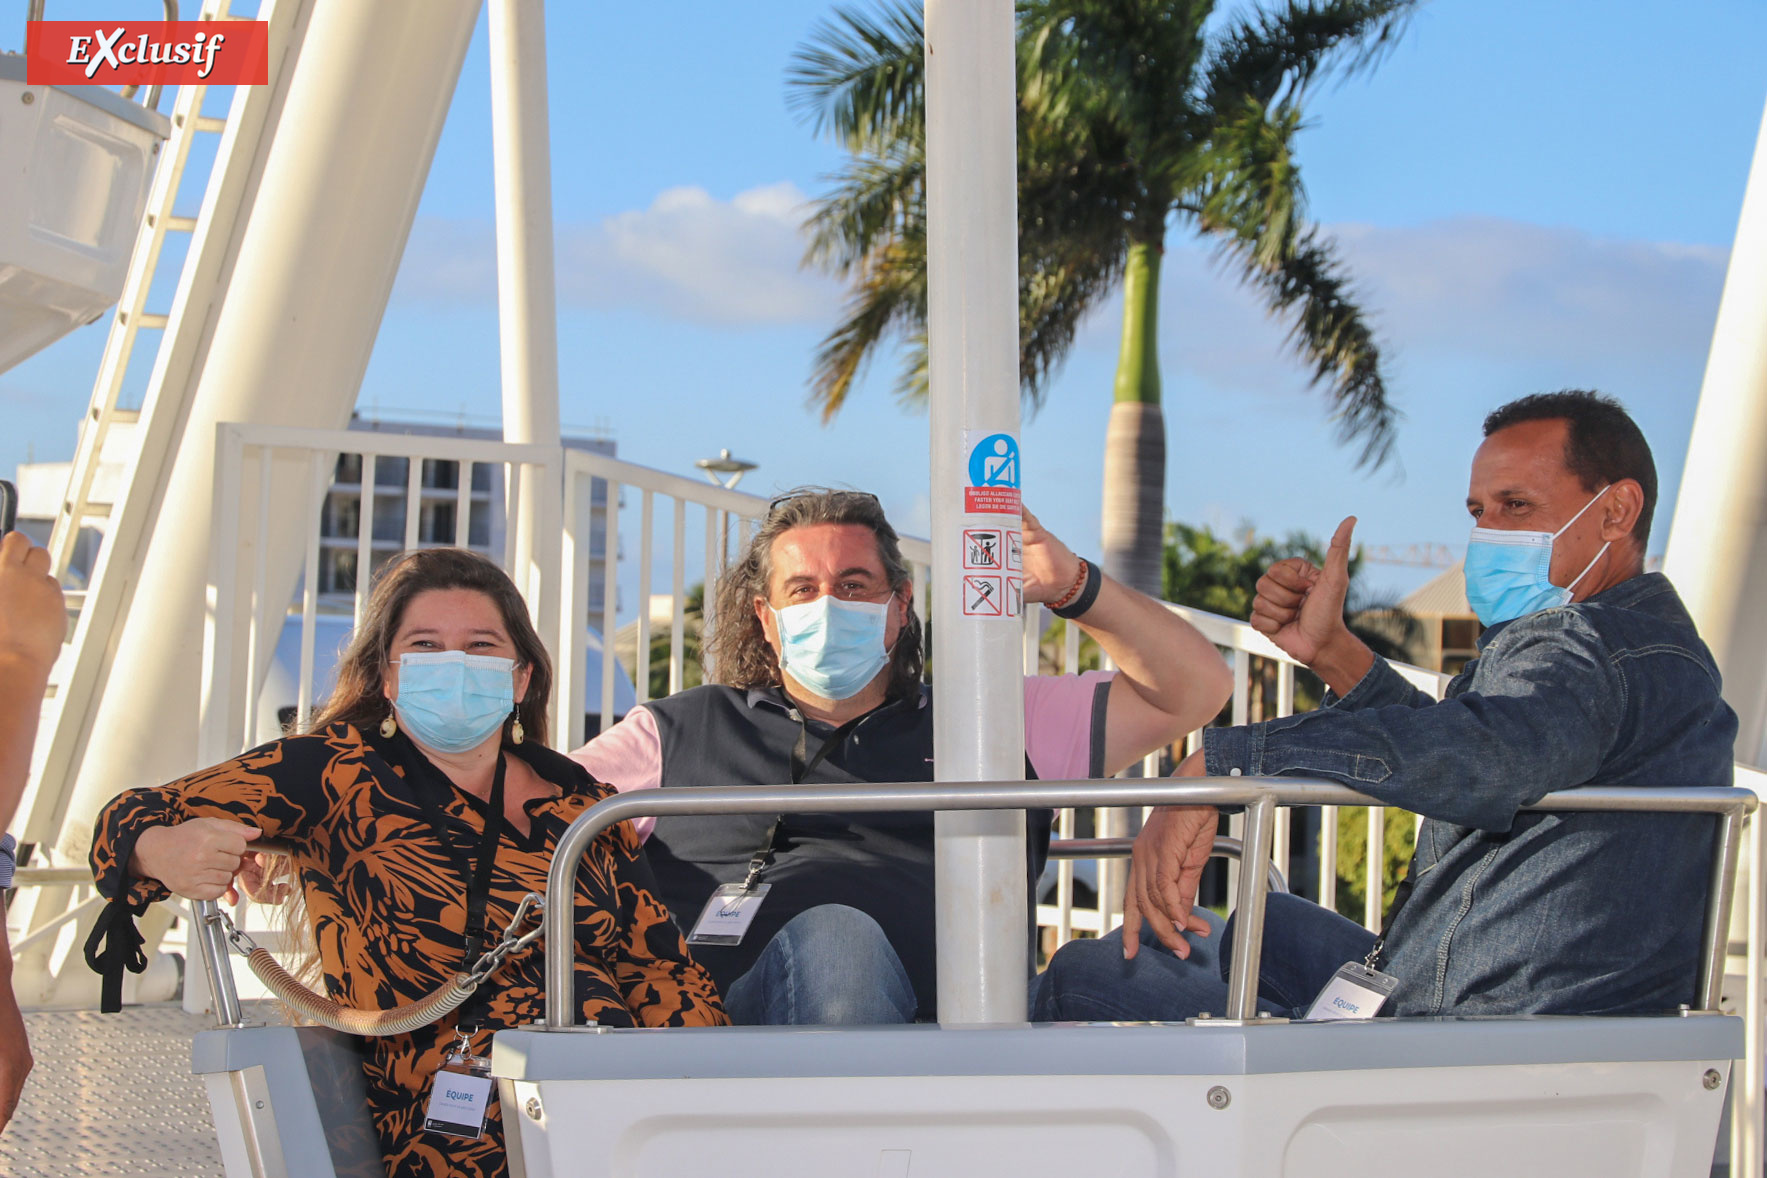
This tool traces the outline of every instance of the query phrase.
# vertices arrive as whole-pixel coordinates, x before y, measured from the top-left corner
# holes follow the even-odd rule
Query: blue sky
[[[1396,469],[1358,473],[1283,345],[1284,331],[1182,236],[1169,242],[1160,335],[1169,431],[1168,512],[1180,520],[1327,534],[1341,515],[1357,513],[1368,543],[1463,542],[1465,471],[1483,413],[1514,395],[1571,385],[1601,387],[1631,406],[1656,448],[1665,491],[1651,548],[1661,551],[1766,88],[1767,3],[1715,0],[1669,9],[1653,0],[1435,0],[1376,71],[1316,96],[1300,151],[1314,218],[1334,232],[1391,356],[1390,383],[1405,414]],[[835,424],[823,428],[803,403],[810,355],[841,301],[837,285],[797,269],[796,211],[839,161],[786,108],[785,63],[830,5],[794,0],[754,5],[554,3],[549,14],[563,421],[610,427],[625,458],[679,472],[723,446],[760,464],[745,490],[834,481],[875,490],[908,531],[927,528],[926,417],[891,400],[892,357],[884,357]],[[481,20],[359,403],[389,416],[417,407],[495,418],[498,404],[487,74]],[[1080,551],[1096,551],[1103,442],[1118,328],[1114,302],[1084,331],[1045,408],[1023,427],[1027,502]],[[0,465],[69,457],[104,339],[95,325],[0,376]],[[1387,568],[1375,578],[1402,590],[1419,574]],[[80,6],[96,15],[140,7],[107,1]]]

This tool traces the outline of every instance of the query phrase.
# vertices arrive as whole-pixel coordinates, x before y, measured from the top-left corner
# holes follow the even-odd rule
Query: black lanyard
[[[1395,890],[1395,899],[1387,912],[1380,932],[1364,962],[1365,966],[1372,970],[1382,968],[1382,956],[1387,939],[1400,912],[1411,897],[1414,889],[1414,882],[1409,872],[1405,878],[1400,881]]]
[[[832,752],[841,746],[854,729],[871,713],[866,713],[839,726],[823,741],[813,756],[808,756],[808,722],[797,708],[792,707],[790,713],[800,724],[800,731],[791,755],[790,770],[792,785],[800,784]],[[763,841],[751,857],[743,884],[743,891],[752,890],[771,861],[777,849],[777,842],[785,817],[782,813],[776,817],[770,825]]]
[[[826,738],[813,756],[806,761],[808,737],[808,722],[798,710],[794,709],[792,715],[800,723],[800,731],[791,756],[791,780],[793,785],[800,784],[832,752],[841,746],[854,729],[871,713],[866,713],[839,726]]]
[[[443,847],[467,882],[467,913],[463,970],[470,970],[483,950],[486,931],[486,915],[497,846],[506,822],[504,812],[506,757],[499,751],[489,801],[489,807],[475,862],[469,861],[456,845],[449,825],[436,796],[438,789],[452,793],[453,783],[413,746],[414,763],[427,781],[414,783],[414,795]]]

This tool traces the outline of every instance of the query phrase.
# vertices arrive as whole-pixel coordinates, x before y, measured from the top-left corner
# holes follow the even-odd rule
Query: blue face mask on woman
[[[879,603],[853,602],[826,595],[814,601],[772,610],[780,641],[780,666],[805,688],[823,699],[844,700],[863,690],[890,660],[884,643],[889,610],[895,598]]]
[[[1479,619],[1486,627],[1570,603],[1574,588],[1612,546],[1605,542],[1600,551],[1567,587],[1554,586],[1549,579],[1554,541],[1605,494],[1605,486],[1557,532],[1517,531],[1476,527],[1472,530],[1464,565],[1467,598]]]
[[[468,654],[460,651],[405,653],[399,661],[399,694],[393,705],[399,722],[414,739],[426,747],[445,753],[461,753],[477,747],[493,734],[514,709],[514,661],[506,658]]]

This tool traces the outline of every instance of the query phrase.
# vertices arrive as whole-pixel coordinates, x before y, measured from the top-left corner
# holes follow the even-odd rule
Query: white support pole
[[[498,278],[503,421],[505,441],[560,446],[556,305],[544,0],[492,0],[488,11]],[[513,566],[510,570],[542,635],[558,633],[562,464],[546,468],[521,466]],[[580,628],[588,619],[572,618],[567,623]]]
[[[1730,1085],[1732,1127],[1730,1155],[1731,1175],[1760,1174],[1763,1166],[1763,1136],[1767,1129],[1763,1122],[1764,1089],[1767,1085],[1767,1036],[1764,1032],[1763,985],[1763,946],[1767,936],[1767,879],[1763,879],[1766,817],[1761,811],[1747,819],[1744,836],[1743,867],[1738,876],[1739,886],[1746,881],[1746,898],[1741,905],[1745,915],[1745,976],[1743,1000],[1745,1051],[1741,1064],[1733,1069]]]
[[[1384,907],[1384,866],[1385,808],[1371,805],[1367,810],[1367,829],[1366,833],[1367,851],[1365,859],[1365,900],[1364,925],[1369,931],[1378,932],[1382,926]]]
[[[1014,15],[1013,0],[927,0],[925,8],[929,354],[934,561],[938,563],[935,660],[935,768],[938,781],[1021,781],[1024,751],[1020,631],[1017,617],[967,616],[963,607],[962,530],[966,523],[1019,528],[1020,514],[966,515],[967,439],[1019,432]],[[1025,824],[1023,812],[941,812],[936,819],[938,998],[941,1022],[956,1024],[1019,1022],[1025,1018],[1029,971]]]
[[[1664,570],[1676,586],[1722,670],[1725,696],[1739,715],[1736,757],[1746,763],[1767,765],[1767,614],[1760,610],[1753,591],[1767,580],[1767,116],[1765,112],[1732,250],[1667,547]]]

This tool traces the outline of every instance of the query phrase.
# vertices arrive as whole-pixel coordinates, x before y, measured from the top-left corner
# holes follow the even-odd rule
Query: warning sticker
[[[1019,531],[1010,530],[1005,533],[1006,539],[1006,569],[1013,571],[1022,571],[1023,566],[1022,547],[1022,535]]]
[[[1005,580],[1005,603],[1007,616],[1018,617],[1023,615],[1023,579],[1008,576]]]
[[[1018,442],[1013,435],[1001,432],[965,431],[965,442],[968,453],[967,471],[968,481],[964,491],[964,511],[971,514],[998,514],[1017,515],[1022,511],[1020,457]]]
[[[1007,555],[1002,529],[964,529],[963,534],[963,569],[1002,570]],[[1014,536],[1018,533],[1006,533]]]
[[[1004,597],[1002,578],[998,576],[967,574],[963,578],[963,590],[962,613],[967,616],[1003,617]]]

